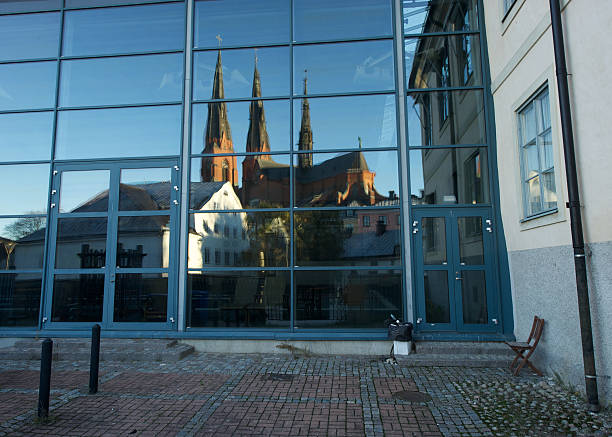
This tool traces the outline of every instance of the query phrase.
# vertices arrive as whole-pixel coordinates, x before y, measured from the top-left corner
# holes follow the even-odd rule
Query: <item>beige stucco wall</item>
[[[549,2],[545,0],[518,0],[504,20],[500,0],[483,0],[495,113],[501,209],[509,258],[516,339],[526,340],[534,313],[547,320],[543,337],[534,357],[536,363],[550,375],[557,374],[567,382],[584,391],[584,383],[570,224],[566,208],[567,192],[550,18]],[[612,136],[612,86],[609,81],[612,74],[612,39],[606,37],[606,30],[612,27],[612,0],[561,0],[569,79],[570,95],[585,240],[588,245],[587,262],[594,344],[600,396],[604,404],[612,401],[612,340],[608,335],[612,330],[612,268],[610,262],[612,251],[612,228],[610,224],[612,208],[612,148],[610,144]],[[548,82],[558,201],[558,212],[523,222],[517,117],[516,112],[532,95]]]
[[[502,22],[501,0],[485,1],[485,20],[493,90],[498,151],[501,206],[509,251],[521,250],[570,244],[569,223],[565,207],[567,197],[559,111],[548,1],[518,0],[506,18]],[[612,226],[608,225],[612,202],[612,177],[608,168],[612,160],[612,149],[609,145],[612,129],[609,119],[611,114],[612,88],[609,81],[612,70],[612,41],[605,37],[604,29],[612,27],[612,2],[605,0],[580,1],[574,0],[562,0],[564,28],[573,120],[585,234],[586,241],[590,243],[612,241]],[[559,213],[520,224],[523,217],[522,207],[516,110],[536,91],[548,81],[550,96],[552,132],[555,151],[556,176]]]

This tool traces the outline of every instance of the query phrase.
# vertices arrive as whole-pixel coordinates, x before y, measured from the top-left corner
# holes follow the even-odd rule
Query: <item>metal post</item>
[[[99,324],[95,324],[92,328],[91,352],[90,363],[89,394],[95,394],[98,390],[99,368],[100,340],[100,334],[101,328]]]
[[[42,342],[41,357],[40,380],[39,389],[38,410],[37,417],[43,419],[48,417],[49,409],[50,386],[51,372],[52,356],[53,342],[49,337]]]
[[[550,0],[551,20],[559,100],[568,193],[571,231],[573,246],[578,302],[586,391],[589,407],[593,411],[599,411],[598,393],[590,310],[584,243],[575,155],[571,114],[563,33],[559,0]]]

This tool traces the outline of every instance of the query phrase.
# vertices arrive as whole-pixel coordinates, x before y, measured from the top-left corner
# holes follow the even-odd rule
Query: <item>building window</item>
[[[223,234],[225,238],[229,238],[230,233],[229,230],[229,226],[227,225],[224,226],[224,230]]]
[[[219,234],[219,226],[216,222],[214,225],[214,232],[215,234]]]
[[[204,263],[206,264],[210,264],[210,250],[209,248],[205,248],[204,251]]]
[[[524,217],[529,217],[557,208],[557,202],[550,116],[549,94],[547,86],[524,105],[519,111],[519,134],[522,175],[522,184]]]
[[[445,88],[450,86],[450,72],[449,59],[447,49],[444,45],[442,52],[441,66],[440,87]],[[449,115],[450,103],[449,104],[450,95],[448,91],[443,91],[438,94],[439,116],[441,125],[448,119]]]
[[[230,252],[225,251],[224,256],[225,265],[229,266],[230,264]]]
[[[363,227],[369,227],[370,225],[370,217],[366,215],[367,216],[363,216]]]
[[[472,49],[472,35],[464,35],[462,38],[462,48],[464,57],[463,74],[463,84],[467,85],[473,72]],[[466,11],[464,17],[464,28],[469,30],[470,26],[470,16],[469,11]]]
[[[387,216],[381,215],[379,216],[378,217],[378,223],[384,224],[386,225],[388,223]]]
[[[510,9],[516,1],[517,0],[503,0],[504,12],[505,15]]]
[[[215,250],[215,263],[216,265],[220,265],[221,263],[221,254],[219,250]]]

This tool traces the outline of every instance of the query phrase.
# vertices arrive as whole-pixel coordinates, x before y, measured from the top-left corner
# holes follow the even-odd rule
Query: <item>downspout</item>
[[[575,268],[581,336],[587,400],[591,411],[599,411],[599,405],[592,331],[585,256],[584,242],[574,146],[572,124],[567,77],[567,71],[561,15],[559,0],[550,0],[550,5],[554,51],[560,110],[568,192],[569,201],[567,205],[569,209]]]

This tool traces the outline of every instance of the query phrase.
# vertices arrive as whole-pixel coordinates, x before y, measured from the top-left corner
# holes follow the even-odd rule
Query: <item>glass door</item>
[[[176,253],[179,197],[179,169],[175,161],[140,162],[136,161],[92,164],[57,164],[53,173],[49,255],[49,268],[43,328],[86,327],[99,322],[105,329],[171,329],[175,324],[176,302],[175,296],[176,270],[170,253]]]
[[[496,286],[492,232],[493,226],[486,208],[452,209],[435,208],[427,210],[415,211],[412,226],[413,243],[415,250],[414,260],[415,264],[417,331],[493,332],[497,332],[499,324],[498,307],[499,291]]]

